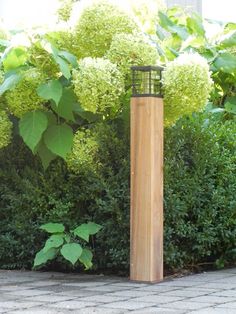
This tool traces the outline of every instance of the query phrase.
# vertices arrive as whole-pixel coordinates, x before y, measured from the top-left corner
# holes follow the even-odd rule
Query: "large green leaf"
[[[83,250],[80,244],[76,243],[67,243],[69,244],[64,244],[60,251],[62,255],[66,260],[70,261],[73,265],[77,262],[81,255]]]
[[[44,230],[49,233],[63,233],[65,229],[64,225],[60,223],[48,223],[43,225],[39,228],[43,230]]]
[[[68,79],[71,77],[71,74],[69,65],[65,59],[67,60],[70,59],[69,63],[71,63],[71,54],[66,54],[62,51],[60,51],[51,43],[45,40],[42,44],[45,50],[49,52],[52,56],[56,63],[58,64],[63,75]],[[62,56],[59,55],[61,54]],[[70,57],[68,56],[70,55]]]
[[[87,226],[87,224],[83,224],[81,225],[74,230],[73,233],[78,236],[84,240],[88,242],[89,240],[89,236],[90,236]]]
[[[72,54],[66,51],[60,51],[59,50],[58,55],[63,58],[75,68],[79,67],[78,66],[77,58]]]
[[[64,242],[64,234],[55,234],[51,236],[50,236],[48,240],[47,240],[43,249],[44,252],[47,252],[49,249],[54,248],[59,248]]]
[[[76,97],[73,91],[69,89],[64,89],[63,92],[62,96],[58,105],[57,107],[53,102],[51,105],[53,110],[61,117],[65,119],[70,121],[74,121],[73,109],[73,105],[76,101]]]
[[[49,126],[57,124],[57,118],[55,114],[49,111],[45,112],[45,113],[47,116],[48,120],[48,124]]]
[[[37,90],[38,95],[44,99],[49,100],[51,99],[54,100],[57,105],[58,105],[62,95],[62,87],[61,83],[57,80],[52,80],[48,82],[39,86]]]
[[[79,258],[80,262],[84,265],[86,270],[90,269],[92,266],[93,265],[92,262],[93,255],[91,251],[90,250],[85,248],[86,249],[83,249],[81,256]]]
[[[76,228],[73,232],[76,235],[88,242],[89,240],[89,236],[92,235],[96,234],[102,227],[100,225],[90,222],[86,224],[82,224]]]
[[[22,75],[18,73],[14,73],[10,75],[9,75],[0,86],[0,96],[5,92],[8,90],[10,90],[14,88],[21,79],[22,77]]]
[[[187,26],[190,31],[190,33],[196,36],[196,35],[200,36],[204,36],[205,34],[205,30],[200,17],[196,15],[191,16],[193,17],[188,17],[187,20]]]
[[[160,25],[157,25],[156,28],[156,33],[158,37],[161,41],[165,39],[166,35],[165,32]]]
[[[236,45],[236,31],[232,32],[230,32],[232,33],[220,42],[219,47],[222,49],[230,47],[235,47]]]
[[[168,16],[164,13],[160,11],[158,12],[159,22],[159,23],[164,29],[169,30],[170,25],[171,26],[174,26],[175,25]]]
[[[186,40],[188,38],[189,34],[187,30],[184,26],[175,25],[173,26],[168,27],[168,28],[170,32],[178,35],[182,40]]]
[[[233,55],[229,53],[222,53],[215,59],[214,63],[213,63],[216,69],[226,73],[235,73],[236,71],[236,56]]]
[[[59,56],[54,56],[54,58],[55,62],[59,65],[60,69],[60,70],[64,76],[68,79],[70,79],[71,75],[69,64],[61,57]]]
[[[89,234],[92,235],[96,234],[96,233],[102,229],[102,226],[92,222],[88,222],[90,223],[87,223],[87,227],[89,231]]]
[[[57,156],[50,151],[45,144],[43,140],[42,139],[37,147],[37,152],[41,160],[44,169],[45,171],[48,167],[51,161],[55,159]]]
[[[44,135],[44,139],[45,143],[51,152],[65,159],[67,155],[71,150],[73,142],[73,133],[72,128],[65,124],[61,125],[55,125],[51,126],[45,131]]]
[[[165,29],[170,32],[178,35],[181,39],[185,40],[189,35],[187,31],[186,27],[175,24],[167,15],[160,11],[158,14],[159,20],[160,25]]]
[[[34,152],[36,147],[40,141],[43,133],[46,129],[48,125],[48,121],[47,117],[44,112],[38,111],[32,111],[34,112],[29,112],[24,115],[21,119],[19,125],[20,134],[22,137],[26,145]]]
[[[7,53],[3,55],[2,60],[3,58],[3,62],[4,70],[7,71],[17,68],[25,64],[27,60],[27,51],[25,47],[15,47],[11,49]]]
[[[209,62],[215,61],[213,60],[215,59],[217,55],[217,51],[215,49],[211,48],[207,49],[207,48],[203,50],[201,49],[200,48],[200,53],[203,57],[207,59],[208,63]]]
[[[36,255],[34,261],[34,263],[33,267],[36,267],[46,263],[46,262],[55,258],[57,254],[58,250],[54,248],[51,248],[46,252],[45,253],[43,249],[39,251]]]

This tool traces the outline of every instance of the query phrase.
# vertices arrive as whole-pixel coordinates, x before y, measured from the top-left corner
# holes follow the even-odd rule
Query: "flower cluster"
[[[17,117],[21,117],[27,112],[38,109],[43,107],[45,100],[38,96],[37,89],[40,84],[44,83],[45,79],[43,75],[35,68],[32,68],[27,70],[22,73],[22,78],[18,84],[11,90],[7,91],[6,96],[7,105],[10,112]]]
[[[70,154],[68,155],[66,160],[68,168],[75,173],[88,172],[96,173],[100,173],[104,171],[103,167],[100,166],[109,160],[114,159],[114,162],[121,157],[123,153],[120,149],[126,149],[126,145],[124,145],[124,139],[120,140],[117,136],[117,131],[114,126],[115,125],[100,122],[95,124],[89,129],[82,128],[77,131],[74,136],[72,150]],[[105,170],[109,172],[109,168]]]
[[[184,115],[188,115],[194,112],[202,110],[206,104],[207,100],[212,89],[212,80],[210,76],[209,66],[204,58],[197,54],[184,53],[167,65],[163,73],[164,100],[165,116],[165,126],[172,125],[179,118]]]
[[[83,58],[79,63],[79,69],[73,71],[73,79],[74,89],[82,108],[85,110],[90,111],[94,113],[114,113],[118,111],[120,107],[120,103],[119,100],[121,95],[124,91],[124,83],[123,76],[118,69],[116,65],[112,63],[108,60],[101,58]]]
[[[102,0],[91,5],[84,9],[77,24],[75,28],[75,39],[77,47],[77,58],[90,57],[102,57],[105,53],[110,47],[111,42],[114,35],[118,33],[131,33],[138,30],[138,27],[135,21],[129,15],[124,12],[118,7],[112,4],[107,1]]]
[[[70,19],[71,11],[72,13],[73,3],[75,1],[71,0],[59,0],[62,2],[60,7],[59,8],[57,12],[59,19],[66,22]]]
[[[73,141],[73,145],[71,153],[67,156],[67,164],[69,169],[74,172],[78,174],[81,170],[84,171],[89,171],[96,172],[98,165],[99,164],[94,161],[98,151],[97,133],[92,130],[88,129],[80,129],[75,133]]]
[[[10,121],[6,112],[2,110],[0,110],[0,149],[7,146],[10,143],[12,135],[12,122]]]
[[[140,66],[145,65],[155,65],[158,58],[158,54],[156,48],[152,46],[144,36],[140,34],[126,34],[122,33],[114,36],[109,50],[105,56],[112,62],[117,64],[121,72],[125,75],[130,74],[130,68],[132,65],[136,65]]]

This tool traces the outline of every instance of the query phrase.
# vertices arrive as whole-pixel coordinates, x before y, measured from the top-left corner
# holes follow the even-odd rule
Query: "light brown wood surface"
[[[131,216],[130,227],[131,225],[130,276],[131,280],[150,282],[157,282],[163,280],[163,99],[155,97],[133,97],[131,100]]]

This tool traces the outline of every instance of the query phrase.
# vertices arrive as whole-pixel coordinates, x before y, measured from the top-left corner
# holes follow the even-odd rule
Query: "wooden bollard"
[[[131,229],[130,274],[130,280],[148,282],[158,282],[163,280],[163,100],[161,97],[161,69],[157,67],[132,67],[132,71],[142,71],[141,76],[137,84],[137,74],[133,73],[133,94],[131,100],[131,219],[130,223]],[[143,83],[143,78],[148,80]]]

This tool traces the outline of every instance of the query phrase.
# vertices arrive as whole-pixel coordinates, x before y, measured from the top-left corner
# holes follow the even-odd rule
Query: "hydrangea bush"
[[[120,151],[122,146],[126,150],[126,141],[124,145],[124,139],[122,140],[117,137],[117,132],[113,124],[99,122],[88,128],[80,128],[75,134],[73,142],[72,151],[68,156],[66,160],[69,169],[75,173],[78,174],[86,173],[88,175],[95,174],[99,175],[102,171],[106,171],[109,173],[110,168],[105,170],[101,167],[107,160],[114,159],[118,158],[117,163],[121,163],[122,155],[124,151]]]
[[[0,149],[5,147],[11,142],[12,132],[12,122],[10,121],[6,112],[2,110],[0,110],[0,135],[1,133],[0,140]]]
[[[38,109],[42,109],[45,102],[46,101],[37,95],[37,89],[39,85],[45,82],[45,77],[40,71],[35,68],[31,68],[23,72],[22,73],[22,78],[14,88],[8,91],[7,91],[6,95],[7,105],[10,112],[17,117],[22,117],[26,113]]]
[[[31,44],[28,50],[24,47],[12,47],[10,51],[6,50],[3,60],[4,75],[5,79],[0,89],[1,108],[18,118],[20,127],[20,134],[33,153],[39,155],[45,168],[57,155],[69,161],[69,156],[73,147],[78,146],[84,137],[88,143],[84,153],[90,149],[90,144],[96,149],[95,140],[90,133],[91,124],[102,120],[104,124],[114,119],[121,118],[127,121],[127,116],[130,97],[130,66],[135,65],[157,65],[163,58],[163,52],[139,26],[132,14],[124,11],[111,0],[92,0],[90,4],[86,4],[73,28],[71,24],[67,29],[65,23],[58,24],[55,29],[44,33],[29,35]],[[197,55],[188,53],[167,64],[163,77],[163,83],[165,91],[165,125],[171,125],[181,116],[200,110],[204,107],[211,89],[211,83],[209,68],[205,60]],[[143,0],[136,2],[129,0],[129,4],[142,25],[145,21],[146,12],[155,11],[151,9],[154,2],[150,2],[149,7],[146,3],[144,12],[140,11],[140,4]],[[73,0],[65,0],[60,12],[65,13],[64,20],[68,18]],[[169,32],[173,31],[173,22],[167,18],[163,21],[170,24]],[[77,165],[85,166],[81,158]],[[74,159],[79,154],[73,153]],[[69,169],[77,170],[75,166]]]
[[[181,116],[190,114],[193,112],[201,111],[205,106],[210,95],[213,82],[211,78],[211,75],[207,61],[198,54],[184,53],[173,61],[168,63],[163,73],[164,100],[165,118],[165,125],[168,126],[173,124]]]
[[[75,31],[75,40],[77,48],[77,58],[90,57],[102,57],[110,47],[111,42],[114,35],[120,33],[132,33],[138,31],[138,27],[135,21],[129,15],[124,12],[118,7],[112,4],[107,1],[98,1],[84,9],[76,26]]]
[[[76,173],[78,173],[82,171],[91,171],[96,172],[97,166],[98,166],[94,161],[96,153],[97,155],[98,148],[98,144],[96,134],[95,132],[90,130],[91,129],[79,129],[75,134],[73,141],[72,152],[68,155],[67,160],[67,164],[69,169]]]
[[[123,77],[116,65],[112,63],[108,60],[101,58],[85,58],[80,61],[78,70],[74,70],[73,75],[73,79],[74,89],[80,103],[83,108],[94,113],[105,113],[109,111],[116,113],[120,108],[120,97],[124,91],[124,84]]]
[[[130,74],[130,68],[132,65],[136,65],[140,66],[145,65],[152,65],[157,63],[158,55],[156,48],[153,46],[151,44],[143,34],[128,34],[123,33],[117,34],[113,37],[110,48],[106,55],[106,57],[114,63],[117,64],[121,72],[125,75]]]

